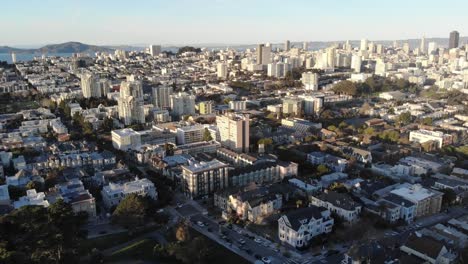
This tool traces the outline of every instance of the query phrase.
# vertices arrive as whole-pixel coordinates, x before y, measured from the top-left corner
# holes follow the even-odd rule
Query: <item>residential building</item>
[[[8,185],[4,184],[6,185],[0,185],[0,206],[3,205],[10,205],[10,203],[11,203],[9,194]]]
[[[443,193],[435,190],[425,188],[418,184],[410,185],[412,184],[403,184],[398,188],[390,192],[414,203],[416,207],[414,218],[435,214],[440,212],[441,208]]]
[[[318,90],[319,76],[319,74],[318,73],[308,72],[303,72],[302,75],[301,81],[305,88],[305,90],[316,91]]]
[[[136,123],[145,123],[144,105],[143,98],[142,81],[122,81],[120,89],[120,96],[118,100],[118,106],[119,118],[123,121],[125,125],[130,125]]]
[[[20,197],[18,201],[14,201],[13,204],[14,208],[17,209],[24,206],[32,205],[36,205],[45,207],[49,207],[49,203],[46,199],[45,201],[45,196],[44,192],[41,192],[37,193],[35,189],[31,189],[26,191],[26,196],[24,196]]]
[[[200,102],[198,105],[198,110],[201,115],[212,114],[213,112],[214,103],[211,101],[206,101],[204,102]]]
[[[237,152],[241,152],[248,153],[250,144],[249,139],[250,134],[249,119],[249,114],[244,114],[228,113],[225,115],[217,116],[216,121],[217,126],[219,130],[221,144],[226,147]]]
[[[135,180],[121,184],[119,183],[109,183],[109,185],[104,186],[101,192],[103,202],[106,207],[109,208],[116,206],[129,194],[136,194],[140,196],[146,196],[151,198],[157,201],[158,194],[154,185],[151,181],[145,178],[141,179],[135,178]]]
[[[61,198],[63,198],[65,202],[69,203],[72,207],[72,208],[75,213],[82,212],[86,212],[90,218],[96,217],[96,209],[95,198],[90,194],[88,190],[85,189],[83,184],[81,180],[74,178],[65,183],[59,184],[54,187],[59,193]]]
[[[204,126],[199,124],[195,124],[195,125],[179,127],[176,131],[177,138],[177,143],[178,145],[182,145],[203,141],[204,136],[205,128]]]
[[[176,94],[170,95],[170,105],[173,117],[181,118],[184,115],[194,115],[195,113],[195,96],[184,93],[180,93]]]
[[[319,235],[331,233],[334,221],[329,210],[323,207],[319,207],[311,205],[313,206],[298,209],[281,216],[278,221],[278,235],[280,240],[285,243],[297,248],[301,248],[307,246],[313,238]]]
[[[139,132],[135,131],[131,128],[124,128],[126,129],[114,130],[111,133],[113,146],[115,149],[124,150],[124,151],[132,149],[138,149],[141,145],[141,135]]]
[[[438,264],[441,263],[453,263],[456,258],[456,254],[452,253],[446,248],[444,244],[428,236],[424,236],[415,234],[411,234],[408,238],[404,244],[400,248],[401,251],[409,255],[414,256],[424,263]]]
[[[327,208],[330,212],[334,213],[348,223],[355,223],[359,218],[361,212],[362,206],[354,201],[349,195],[332,191],[326,191],[317,195],[311,196],[311,204],[317,206],[321,206]]]
[[[247,109],[246,105],[247,105],[246,101],[230,101],[229,103],[229,107],[231,110],[238,111],[243,111]]]
[[[346,159],[340,158],[336,156],[321,152],[312,152],[308,154],[307,155],[307,161],[312,164],[314,165],[318,165],[322,164],[325,165],[331,169],[336,172],[343,172],[347,168],[348,162]]]
[[[192,199],[209,195],[219,190],[227,188],[229,183],[228,180],[228,165],[215,159],[208,162],[193,162],[188,165],[181,166],[182,170],[182,184],[185,194]]]
[[[163,109],[168,108],[171,106],[170,101],[170,97],[173,93],[173,87],[171,86],[157,86],[152,88],[152,94],[154,107],[158,109]]]
[[[243,192],[235,193],[228,196],[227,209],[227,214],[234,214],[241,219],[256,223],[260,223],[264,218],[269,216],[282,208],[283,200],[283,196],[279,193],[270,191],[268,187],[261,187],[251,190],[247,190]]]
[[[227,71],[227,65],[224,63],[218,63],[217,66],[217,77],[220,79],[226,79],[227,77],[228,72]]]
[[[439,131],[433,131],[421,129],[416,131],[411,131],[409,135],[409,139],[411,142],[424,143],[431,141],[433,141],[437,143],[438,148],[442,148],[444,146],[452,143],[454,138],[450,135]]]

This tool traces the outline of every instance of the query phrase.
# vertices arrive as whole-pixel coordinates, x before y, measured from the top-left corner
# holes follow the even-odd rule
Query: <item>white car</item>
[[[267,257],[263,257],[262,260],[264,263],[271,263],[271,260]]]
[[[204,227],[205,226],[203,222],[199,221],[197,221],[197,225],[201,227]]]
[[[258,238],[256,238],[253,240],[257,243],[262,243],[262,240]]]

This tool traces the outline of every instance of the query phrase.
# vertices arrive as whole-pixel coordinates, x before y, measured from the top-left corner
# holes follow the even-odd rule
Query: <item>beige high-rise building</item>
[[[172,86],[157,86],[152,88],[152,92],[153,102],[154,106],[159,109],[162,109],[170,107],[170,97],[173,93],[173,89]]]
[[[367,51],[368,47],[368,40],[366,39],[362,39],[360,45],[360,50],[363,51]]]
[[[130,125],[134,123],[144,123],[145,121],[143,96],[142,83],[141,81],[122,81],[120,89],[120,96],[118,102],[119,118],[123,121],[125,125]],[[127,79],[132,79],[131,77]]]
[[[186,93],[177,93],[179,94],[174,94],[170,96],[170,106],[172,111],[172,115],[177,118],[179,118],[183,116],[184,115],[194,115],[195,113],[195,97],[194,95],[190,95]]]
[[[102,97],[97,87],[97,80],[95,76],[92,74],[86,73],[81,75],[81,87],[84,99],[85,98],[98,97]]]
[[[287,39],[284,45],[284,49],[285,51],[289,51],[291,46],[290,45],[290,41],[288,40]]]
[[[227,65],[224,63],[218,63],[217,66],[217,77],[221,79],[226,79],[227,77]]]
[[[219,132],[221,144],[226,147],[237,152],[249,153],[249,140],[250,130],[249,123],[249,115],[247,114],[228,113],[225,115],[217,116],[216,121]]]
[[[352,56],[351,63],[351,69],[355,70],[353,71],[359,73],[361,73],[362,57],[356,54]]]
[[[308,72],[304,72],[303,74],[302,72],[302,76],[301,80],[305,88],[305,90],[309,90],[316,91],[318,90],[319,74],[318,73]]]

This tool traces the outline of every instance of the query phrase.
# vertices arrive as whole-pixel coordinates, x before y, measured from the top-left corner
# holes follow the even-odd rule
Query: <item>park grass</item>
[[[112,262],[124,260],[133,260],[131,261],[140,260],[150,260],[154,259],[153,253],[153,249],[157,242],[151,239],[146,239],[146,238],[137,241],[134,243],[126,247],[114,252],[108,257],[104,258],[106,262]]]

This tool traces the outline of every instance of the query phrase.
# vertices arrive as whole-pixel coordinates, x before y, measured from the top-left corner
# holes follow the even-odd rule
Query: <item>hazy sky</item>
[[[263,42],[277,43],[289,39],[293,41],[326,41],[367,38],[371,40],[384,40],[426,37],[448,37],[449,32],[455,29],[459,31],[461,36],[468,36],[468,0],[435,1],[431,0],[245,0],[57,0],[6,0],[0,2],[0,45],[34,45],[78,41],[90,44],[144,44],[151,43],[167,45],[206,43],[239,44],[249,44]]]

